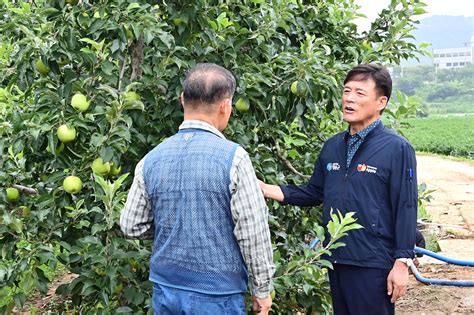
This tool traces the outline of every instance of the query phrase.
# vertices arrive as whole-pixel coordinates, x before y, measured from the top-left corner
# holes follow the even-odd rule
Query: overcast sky
[[[421,0],[428,6],[424,7],[428,14],[421,15],[420,18],[425,18],[434,15],[449,15],[458,16],[462,15],[467,16],[474,16],[474,0]],[[379,12],[389,4],[391,0],[355,0],[356,3],[363,7],[358,11],[367,16],[367,19],[360,19],[356,21],[360,31],[367,30],[370,28],[370,23],[377,17]]]

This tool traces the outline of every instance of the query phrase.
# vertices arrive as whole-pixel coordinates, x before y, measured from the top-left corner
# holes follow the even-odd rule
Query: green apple
[[[94,173],[96,174],[103,175],[107,175],[110,171],[111,169],[110,162],[104,163],[102,158],[98,157],[100,158],[97,158],[92,162],[91,167]]]
[[[127,25],[124,25],[124,27],[127,39],[129,40],[133,40],[133,36],[134,37],[132,32]]]
[[[18,189],[11,187],[6,189],[6,200],[9,202],[14,202],[18,201],[20,197],[20,193]]]
[[[60,147],[57,147],[55,151],[56,153],[56,155],[58,155],[64,150],[65,146],[63,142],[61,142],[59,146]]]
[[[116,294],[120,294],[123,290],[123,285],[124,284],[120,283],[115,287],[114,292]]]
[[[64,124],[58,128],[57,133],[58,138],[61,142],[66,143],[73,141],[76,137],[76,129],[73,127],[69,127],[68,125]]]
[[[44,75],[48,74],[49,73],[49,69],[44,63],[41,59],[37,59],[35,63],[35,66],[38,72]]]
[[[83,185],[82,181],[79,177],[75,176],[69,176],[65,178],[63,182],[63,187],[66,192],[71,194],[75,194],[79,193],[82,189]]]
[[[110,167],[110,171],[109,173],[110,175],[115,176],[119,174],[120,174],[121,170],[121,169],[120,165],[118,168],[114,163],[111,163]]]
[[[86,96],[81,93],[77,93],[72,97],[71,102],[71,106],[76,109],[82,112],[86,111],[89,107],[90,105],[90,101],[88,101]]]
[[[141,98],[139,94],[133,91],[130,91],[125,94],[125,101],[139,101]]]
[[[30,214],[30,208],[26,206],[21,206],[18,208],[22,210],[22,213],[23,217],[28,217]]]
[[[238,111],[243,113],[248,111],[250,107],[249,103],[244,99],[243,98],[239,98],[236,103],[235,106]]]
[[[298,81],[294,81],[291,85],[291,89],[290,87],[292,93],[296,95],[297,95],[298,91]]]
[[[63,142],[60,142],[59,146],[55,148],[55,154],[58,155],[64,150],[65,146]],[[50,153],[51,153],[51,151],[49,145],[46,147],[46,151]]]
[[[178,26],[184,22],[185,21],[181,18],[174,18],[173,20],[173,24],[176,26]]]
[[[306,93],[306,89],[305,85],[300,82],[296,80],[291,85],[290,89],[293,94],[298,96],[301,97],[305,95]]]
[[[69,63],[69,60],[65,57],[60,57],[57,61],[58,65],[63,66]]]

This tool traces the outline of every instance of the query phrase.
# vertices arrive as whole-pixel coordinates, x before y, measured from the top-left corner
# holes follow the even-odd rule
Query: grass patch
[[[439,252],[441,249],[438,242],[439,242],[440,237],[439,236],[437,233],[432,232],[425,236],[426,248],[428,250],[434,252]]]
[[[426,207],[424,204],[418,207],[418,219],[425,220],[430,220],[431,218],[431,217],[427,211],[426,208]]]

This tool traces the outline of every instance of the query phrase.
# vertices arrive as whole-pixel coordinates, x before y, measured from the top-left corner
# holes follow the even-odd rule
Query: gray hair
[[[236,82],[234,77],[230,71],[222,67],[212,63],[199,63],[188,71],[184,83],[183,97],[185,106],[189,105],[195,107],[202,105],[211,105],[226,98],[232,98],[236,87]]]

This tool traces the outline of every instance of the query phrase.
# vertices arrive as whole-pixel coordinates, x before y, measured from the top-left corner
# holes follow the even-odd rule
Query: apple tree
[[[235,112],[226,133],[228,138],[241,144],[250,154],[259,177],[273,183],[302,183],[311,172],[318,153],[325,139],[344,128],[338,108],[342,81],[348,69],[362,62],[378,62],[390,66],[424,51],[411,42],[415,16],[424,12],[422,3],[414,0],[392,1],[367,32],[359,34],[354,23],[358,7],[352,0],[309,1],[303,0],[184,1],[118,0],[61,0],[11,1],[0,1],[0,178],[2,185],[0,196],[0,242],[2,246],[0,268],[0,308],[7,312],[24,304],[33,288],[44,295],[52,278],[50,271],[60,265],[78,276],[55,291],[69,298],[61,310],[100,313],[150,313],[151,284],[147,279],[151,242],[123,239],[117,224],[132,178],[134,166],[149,150],[176,131],[183,117],[179,99],[185,71],[198,62],[214,62],[232,70],[238,81]],[[332,226],[320,227],[320,208],[283,207],[270,201],[271,227],[277,271],[275,277],[276,298],[273,309],[278,313],[290,313],[296,309],[310,313],[329,313],[330,301],[325,268],[330,263],[319,258],[340,244],[343,236],[359,226],[350,214],[342,216],[334,212]],[[324,227],[332,234],[328,246],[308,249],[311,240],[324,237]]]

